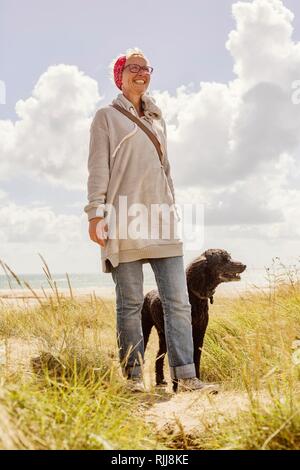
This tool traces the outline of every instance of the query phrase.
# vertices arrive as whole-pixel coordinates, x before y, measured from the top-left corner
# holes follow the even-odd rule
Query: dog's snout
[[[247,267],[246,265],[238,261],[234,261],[234,265],[236,270],[240,273],[242,273]]]

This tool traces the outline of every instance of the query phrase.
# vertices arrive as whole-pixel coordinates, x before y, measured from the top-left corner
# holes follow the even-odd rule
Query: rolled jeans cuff
[[[196,376],[195,364],[193,363],[189,364],[175,367],[170,366],[170,371],[171,379],[176,379],[191,378]]]
[[[142,373],[141,366],[137,365],[132,367],[131,366],[127,366],[122,368],[122,372],[124,377],[129,378],[133,378],[133,379],[142,377]]]

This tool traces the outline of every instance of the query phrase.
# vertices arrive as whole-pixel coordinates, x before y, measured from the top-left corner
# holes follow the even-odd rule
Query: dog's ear
[[[203,255],[200,256],[190,263],[187,269],[187,271],[194,272],[194,271],[201,272],[206,269],[208,263],[206,257]]]
[[[207,259],[205,255],[202,255],[200,256],[194,260],[194,262],[190,264],[193,264],[198,267],[198,266],[205,267],[207,264]]]
[[[205,272],[208,265],[208,261],[207,261],[206,257],[200,257],[195,264],[195,269],[198,275],[204,275]]]
[[[206,282],[205,283],[206,277],[206,270],[208,263],[206,257],[202,255],[194,260],[187,268],[187,282],[189,288],[195,290],[202,295],[206,295],[206,286],[205,288]]]

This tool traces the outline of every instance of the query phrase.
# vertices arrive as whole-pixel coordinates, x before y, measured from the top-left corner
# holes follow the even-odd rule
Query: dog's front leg
[[[204,315],[201,319],[202,320],[197,322],[192,325],[193,336],[194,352],[194,361],[196,372],[196,376],[199,380],[200,378],[200,366],[201,356],[204,339],[204,338],[208,323],[208,315]]]
[[[162,385],[167,385],[167,383],[164,378],[164,360],[167,350],[165,338],[163,332],[159,333],[159,349],[156,357],[155,370],[156,380],[156,384],[157,386]]]

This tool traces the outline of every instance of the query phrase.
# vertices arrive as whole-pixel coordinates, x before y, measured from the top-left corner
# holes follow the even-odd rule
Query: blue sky
[[[233,78],[232,59],[224,46],[229,32],[234,26],[231,10],[232,0],[189,0],[185,2],[166,0],[155,0],[147,1],[140,7],[135,0],[117,0],[113,2],[91,0],[87,2],[83,0],[40,1],[36,0],[0,0],[0,44],[1,50],[0,61],[1,79],[5,81],[7,89],[7,105],[0,107],[0,116],[15,118],[14,108],[18,99],[30,96],[33,88],[40,75],[51,65],[60,63],[75,64],[83,71],[98,81],[101,94],[105,94],[105,100],[109,101],[114,95],[116,91],[113,85],[107,78],[107,64],[118,54],[135,45],[143,49],[156,69],[152,81],[152,89],[167,90],[173,94],[179,85],[192,83],[197,84],[201,81],[212,81],[225,82]],[[296,0],[285,0],[284,4],[295,13],[294,28],[294,38],[300,40],[300,3]]]
[[[1,33],[1,67],[3,78],[7,85],[7,105],[4,111],[9,117],[13,116],[16,101],[31,94],[34,85],[40,75],[51,65],[60,63],[75,64],[86,73],[98,81],[101,93],[105,94],[108,100],[115,94],[115,89],[107,77],[107,64],[118,54],[128,48],[136,45],[145,50],[156,70],[152,82],[152,88],[167,89],[173,94],[176,88],[184,83],[197,82],[201,80],[226,80],[232,77],[232,60],[225,50],[224,45],[228,32],[233,26],[230,9],[232,0],[189,1],[188,6],[183,2],[153,0],[146,2],[140,7],[134,0],[112,2],[102,1],[65,0],[57,2],[21,1],[0,1],[2,22]]]
[[[6,104],[0,104],[0,126],[7,144],[0,151],[0,208],[3,214],[11,214],[0,238],[0,256],[20,272],[41,272],[37,251],[44,253],[53,267],[53,271],[97,272],[99,268],[97,247],[88,240],[82,210],[86,202],[85,173],[67,165],[74,157],[71,149],[62,149],[64,139],[72,139],[72,134],[64,134],[65,122],[61,121],[61,133],[49,134],[45,124],[32,116],[45,116],[45,96],[39,97],[41,105],[35,115],[31,113],[30,101],[37,83],[44,74],[48,98],[53,90],[47,88],[50,66],[57,67],[58,85],[66,79],[68,72],[59,65],[76,66],[84,76],[80,78],[75,69],[71,73],[75,83],[88,89],[93,105],[80,122],[82,133],[76,142],[79,148],[76,160],[80,168],[85,168],[88,125],[95,109],[111,101],[119,91],[108,78],[108,65],[113,58],[130,47],[138,46],[145,52],[155,69],[149,91],[154,93],[166,116],[170,127],[169,148],[174,180],[180,198],[192,193],[205,202],[209,225],[204,248],[219,246],[229,249],[254,266],[268,264],[274,255],[291,260],[298,242],[298,232],[291,233],[290,225],[297,212],[291,212],[289,222],[285,218],[291,207],[291,201],[298,202],[299,148],[294,136],[278,131],[278,122],[274,123],[274,135],[281,136],[276,142],[260,141],[255,123],[262,119],[260,105],[267,95],[259,96],[261,83],[269,83],[286,91],[290,82],[299,78],[293,70],[300,70],[298,59],[291,52],[300,38],[300,5],[298,0],[257,0],[240,2],[252,5],[249,10],[239,11],[235,18],[232,13],[233,0],[148,1],[141,4],[132,0],[110,2],[104,1],[63,0],[56,2],[0,0],[0,79],[6,83]],[[239,152],[235,157],[236,161],[229,173],[220,171],[222,156],[216,146],[227,132],[226,120],[230,120]],[[47,174],[45,169],[53,159],[37,141],[37,150],[32,150],[32,136],[37,127],[50,140],[45,142],[67,155],[61,165],[56,161],[56,174]],[[233,97],[246,95],[255,101],[259,114],[250,121],[248,108],[233,108]],[[195,151],[189,150],[188,156],[191,168],[195,162],[196,171],[190,174],[182,167],[181,160],[191,140],[195,143]],[[59,109],[59,119],[69,114],[55,96],[49,100],[49,116]],[[177,128],[173,127],[183,104],[193,118],[193,126],[181,121]],[[68,226],[80,222],[80,235],[68,238]],[[38,225],[36,211],[38,207],[44,223],[51,228],[51,233]],[[271,49],[281,35],[285,50],[278,45],[274,55]],[[232,31],[238,31],[236,40],[232,39],[228,49],[225,45]],[[259,20],[263,4],[271,16]],[[17,222],[19,212],[26,218],[21,230]],[[60,239],[54,237],[61,225],[66,228]],[[264,103],[265,114],[272,109],[273,101]],[[97,84],[101,99],[93,94],[93,83]],[[78,250],[83,253],[79,263],[73,257]],[[283,12],[288,8],[295,16],[294,21]],[[14,106],[23,99],[21,115]],[[289,121],[294,122],[293,111],[287,110]],[[283,191],[287,185],[296,192],[287,194]],[[265,47],[267,52],[260,62],[258,56]],[[242,118],[235,122],[233,117],[238,110]],[[287,39],[289,27],[293,27],[292,37]],[[22,122],[19,130],[13,127],[17,121]],[[285,52],[291,56],[290,63],[286,63]],[[257,148],[252,154],[248,148],[257,144]],[[240,67],[238,74],[233,71],[234,66]],[[280,178],[288,173],[285,182]],[[14,140],[19,145],[13,150]],[[215,132],[216,138],[207,138]],[[269,70],[264,70],[264,61]]]

